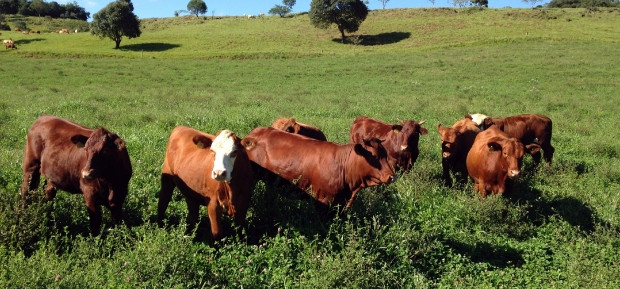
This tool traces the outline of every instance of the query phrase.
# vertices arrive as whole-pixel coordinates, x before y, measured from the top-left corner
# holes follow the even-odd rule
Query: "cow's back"
[[[364,116],[358,116],[353,122],[350,128],[350,143],[361,143],[365,137],[366,138],[375,137],[379,139],[389,139],[389,134],[394,132],[392,130],[392,125]]]
[[[52,183],[60,189],[72,193],[81,193],[80,186],[80,170],[86,160],[86,157],[82,150],[72,141],[72,137],[79,135],[88,137],[93,131],[93,130],[72,122],[56,117],[48,115],[43,115],[36,120],[31,127],[28,132],[23,164],[24,170],[36,164],[40,166],[41,174],[45,176],[48,181]]]

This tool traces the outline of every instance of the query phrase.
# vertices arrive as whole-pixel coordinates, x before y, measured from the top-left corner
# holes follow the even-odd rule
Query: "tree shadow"
[[[138,44],[124,45],[120,47],[120,50],[127,51],[139,51],[156,52],[160,52],[180,47],[181,46],[180,44],[162,43],[140,43],[142,44]]]
[[[22,45],[31,43],[33,42],[44,41],[47,39],[39,38],[33,38],[31,39],[24,39],[16,40],[13,42],[17,45]]]
[[[480,242],[473,244],[469,244],[454,240],[445,240],[444,243],[462,255],[465,256],[473,262],[478,263],[486,263],[496,268],[501,269],[509,267],[515,268],[522,266],[525,262],[522,256],[523,252],[505,245],[496,246],[486,242]]]
[[[350,35],[345,38],[345,44],[349,44],[365,46],[371,46],[393,44],[412,37],[410,32],[388,32],[386,33],[382,33],[375,35]],[[342,38],[335,38],[331,41],[342,43]]]

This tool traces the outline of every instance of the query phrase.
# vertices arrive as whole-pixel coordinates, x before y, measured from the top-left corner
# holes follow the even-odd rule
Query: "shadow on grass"
[[[25,39],[15,40],[14,42],[16,45],[20,45],[29,44],[33,42],[44,41],[47,39],[39,38],[33,38],[31,39]]]
[[[181,45],[177,44],[165,43],[142,43],[140,44],[124,45],[119,48],[122,50],[133,51],[160,52],[180,47]]]
[[[507,246],[498,246],[485,242],[481,242],[474,244],[468,244],[453,240],[447,240],[443,242],[457,252],[469,258],[472,262],[481,263],[487,263],[492,266],[499,269],[510,267],[520,267],[525,263],[521,251]]]
[[[347,36],[345,39],[345,44],[351,44],[365,46],[371,46],[393,44],[402,41],[411,37],[411,32],[388,32],[386,33],[382,33],[375,35],[357,35]],[[342,38],[335,38],[331,41],[342,43]]]

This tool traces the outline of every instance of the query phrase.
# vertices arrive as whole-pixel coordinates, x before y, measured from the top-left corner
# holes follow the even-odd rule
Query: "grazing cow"
[[[174,188],[177,187],[185,197],[188,209],[188,220],[189,230],[193,229],[199,218],[199,205],[207,206],[213,239],[218,239],[220,235],[220,220],[223,206],[227,209],[227,214],[234,218],[237,225],[241,228],[245,227],[245,220],[254,181],[252,167],[244,148],[240,143],[240,139],[232,132],[228,130],[222,130],[215,136],[188,127],[178,126],[171,133],[162,170],[158,207],[158,224],[162,227],[167,207],[171,199]]]
[[[488,117],[483,120],[484,127],[488,128],[494,125],[511,137],[517,138],[522,143],[526,145],[536,143],[534,144],[539,144],[543,151],[545,161],[548,167],[551,163],[555,149],[551,144],[552,132],[552,122],[550,118],[546,116],[538,114],[523,114],[504,118],[496,118]],[[537,152],[531,154],[535,163],[538,164],[541,158],[540,150],[535,151]]]
[[[450,173],[453,172],[457,180],[462,183],[466,182],[468,174],[467,172],[466,161],[467,155],[471,148],[477,135],[480,131],[480,130],[477,124],[468,117],[458,121],[451,127],[442,127],[440,122],[437,127],[442,141],[441,147],[442,151],[442,166],[443,172],[442,176],[447,186],[452,186],[452,179]]]
[[[317,140],[271,128],[260,128],[254,128],[242,142],[251,161],[292,183],[309,194],[324,207],[332,203],[338,205],[346,205],[345,210],[351,206],[357,193],[363,188],[391,182],[395,179],[394,172],[387,162],[387,153],[378,139],[367,140],[362,144],[353,144],[341,145],[331,142]]]
[[[326,137],[320,129],[316,127],[302,123],[298,122],[293,118],[278,118],[273,122],[272,127],[277,129],[291,133],[298,134],[322,141],[327,141]]]
[[[479,133],[476,137],[474,143],[467,156],[466,161],[467,171],[474,181],[474,190],[480,193],[483,198],[489,193],[498,194],[502,194],[507,191],[507,181],[516,178],[520,173],[521,161],[525,151],[526,150],[533,152],[540,150],[540,146],[536,144],[528,144],[526,147],[515,138],[509,136],[495,126]]]
[[[3,40],[3,44],[5,45],[5,50],[10,48],[14,49],[18,49],[17,48],[15,45],[13,40]]]
[[[45,193],[48,200],[52,200],[55,196],[58,189],[77,194],[83,194],[90,219],[91,234],[99,234],[101,222],[101,205],[110,208],[112,224],[117,224],[121,222],[122,216],[122,207],[128,191],[128,184],[132,174],[132,168],[124,140],[117,135],[103,128],[93,130],[58,117],[43,115],[34,122],[27,135],[27,142],[24,154],[23,171],[22,198],[26,198],[26,193],[38,188],[41,174],[45,177]]]
[[[362,143],[363,140],[373,137],[383,140],[382,144],[388,152],[388,160],[390,165],[394,170],[401,169],[405,172],[409,172],[416,160],[419,154],[418,144],[420,135],[425,135],[429,132],[421,126],[425,121],[417,122],[411,120],[405,121],[401,121],[401,124],[390,124],[363,116],[358,116],[351,125],[350,130],[350,143]]]

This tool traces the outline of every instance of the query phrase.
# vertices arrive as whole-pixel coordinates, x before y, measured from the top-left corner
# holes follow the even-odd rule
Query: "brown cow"
[[[467,171],[474,181],[474,190],[480,193],[482,197],[486,197],[487,193],[502,194],[507,191],[507,180],[516,178],[520,173],[521,161],[526,149],[533,153],[538,150],[540,150],[540,146],[536,144],[530,144],[526,147],[515,138],[510,137],[495,126],[493,126],[478,134],[475,139],[474,143],[466,158]]]
[[[327,141],[326,137],[320,129],[316,127],[302,123],[298,122],[293,118],[278,118],[273,122],[272,127],[286,132],[298,134],[322,141]]]
[[[242,143],[246,148],[250,159],[260,166],[292,183],[309,194],[319,203],[323,205],[335,204],[340,205],[345,205],[345,210],[351,206],[357,193],[363,188],[392,182],[395,174],[387,162],[387,153],[378,139],[367,140],[364,144],[354,144],[340,145],[332,142],[320,141],[295,134],[288,133],[272,128],[263,128],[259,127],[252,130]]]
[[[485,118],[483,122],[485,127],[487,128],[493,125],[497,126],[500,130],[504,131],[508,136],[516,138],[522,143],[526,145],[531,144],[539,144],[543,151],[545,160],[547,165],[551,164],[555,148],[551,145],[552,131],[552,122],[550,118],[546,116],[538,114],[523,114],[504,118],[493,118],[489,117]],[[539,150],[531,154],[535,163],[539,164],[541,157]]]
[[[373,137],[383,140],[382,144],[388,152],[388,161],[394,170],[402,169],[405,172],[409,172],[416,160],[419,154],[418,144],[420,135],[425,135],[429,132],[420,125],[425,121],[417,122],[411,120],[405,121],[401,121],[401,124],[389,124],[378,120],[363,116],[358,116],[353,122],[350,128],[350,143],[362,143],[363,140]]]
[[[90,227],[92,235],[99,233],[102,218],[100,209],[102,205],[110,208],[112,224],[117,224],[121,222],[122,216],[122,207],[128,191],[128,184],[132,174],[132,168],[125,143],[118,135],[103,128],[93,130],[75,123],[54,116],[44,115],[36,120],[29,130],[24,154],[23,171],[22,198],[26,198],[26,193],[38,188],[41,174],[46,178],[45,193],[48,200],[52,200],[56,194],[56,190],[60,189],[75,194],[83,194],[90,219]]]
[[[13,40],[3,40],[3,44],[5,45],[5,50],[10,48],[14,49],[18,49],[17,48],[15,45]]]
[[[442,166],[443,172],[442,176],[447,186],[451,186],[452,184],[451,171],[455,176],[460,183],[465,183],[468,175],[467,171],[466,162],[467,155],[473,144],[476,137],[480,130],[477,124],[469,118],[465,118],[454,123],[452,127],[442,127],[440,122],[437,127],[442,140]]]
[[[245,220],[254,181],[252,167],[245,150],[240,144],[240,139],[232,132],[228,130],[222,130],[215,136],[188,127],[178,126],[171,133],[162,170],[158,207],[158,224],[162,227],[167,207],[171,199],[174,188],[177,187],[185,197],[188,209],[188,220],[189,230],[193,229],[199,218],[199,205],[206,205],[211,226],[211,234],[214,240],[220,237],[220,220],[223,206],[227,209],[227,214],[234,218],[237,225],[241,228],[245,227]]]

